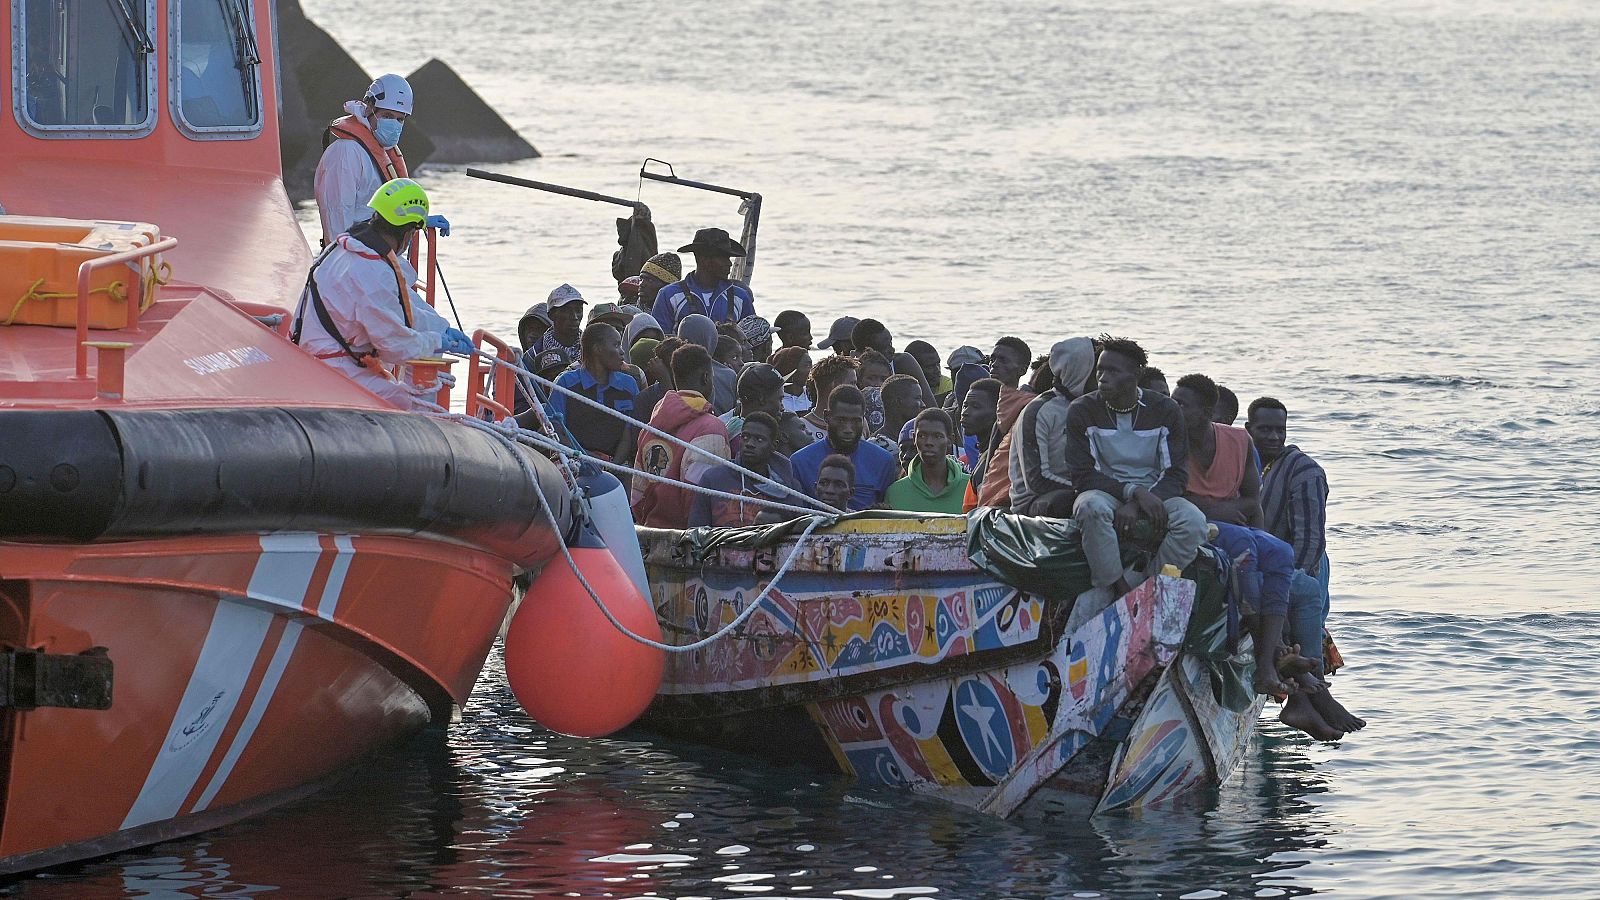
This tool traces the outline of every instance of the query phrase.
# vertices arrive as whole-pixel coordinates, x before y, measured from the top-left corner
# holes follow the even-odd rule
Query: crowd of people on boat
[[[1251,401],[1240,428],[1235,393],[1198,372],[1170,382],[1136,341],[1104,335],[1065,337],[1040,354],[1017,336],[1002,336],[988,350],[962,345],[945,354],[921,339],[899,346],[885,322],[841,315],[817,341],[808,315],[791,309],[763,318],[747,285],[729,279],[730,261],[745,251],[726,231],[706,227],[677,252],[657,253],[619,284],[619,295],[593,304],[565,283],[525,313],[517,326],[526,369],[607,409],[553,391],[546,410],[584,453],[658,477],[632,479],[631,498],[636,522],[654,527],[743,526],[787,521],[807,499],[837,511],[876,509],[957,514],[988,506],[1023,515],[1072,519],[1079,529],[1094,585],[1116,598],[1164,566],[1186,567],[1206,542],[1238,562],[1246,605],[1254,612],[1259,692],[1287,698],[1282,720],[1319,739],[1335,739],[1366,724],[1333,699],[1326,678],[1339,663],[1326,631],[1329,567],[1324,536],[1327,483],[1322,467],[1287,439],[1289,409],[1269,395]],[[1126,567],[1142,548],[1147,564]],[[685,274],[682,254],[691,254],[694,267]]]
[[[1339,665],[1327,631],[1329,568],[1324,535],[1327,480],[1319,464],[1287,440],[1289,410],[1269,395],[1251,401],[1241,429],[1237,395],[1200,373],[1171,382],[1136,341],[1107,335],[1066,337],[1039,354],[1018,336],[1001,336],[987,351],[965,344],[943,355],[926,340],[897,345],[889,326],[877,319],[840,316],[816,342],[809,317],[794,309],[763,318],[748,285],[730,277],[745,248],[721,228],[702,228],[679,251],[654,253],[654,229],[644,208],[618,223],[623,249],[612,259],[618,294],[592,303],[570,284],[560,284],[518,321],[522,366],[552,388],[522,378],[514,413],[523,426],[551,428],[586,455],[622,466],[636,523],[654,527],[743,526],[786,521],[807,506],[835,513],[871,509],[958,514],[984,507],[1076,522],[1094,589],[1120,598],[1148,575],[1189,565],[1206,542],[1236,562],[1243,601],[1255,613],[1256,691],[1286,698],[1283,721],[1319,739],[1335,739],[1366,724],[1333,699],[1325,678]],[[293,330],[296,343],[403,408],[426,408],[433,385],[406,384],[386,368],[439,350],[470,353],[475,346],[415,294],[416,273],[399,252],[425,227],[450,230],[404,167],[393,148],[412,103],[409,88],[399,76],[382,76],[336,125],[318,177],[327,245],[312,267]],[[389,174],[359,209],[350,197]],[[628,236],[642,231],[650,237],[647,259]]]

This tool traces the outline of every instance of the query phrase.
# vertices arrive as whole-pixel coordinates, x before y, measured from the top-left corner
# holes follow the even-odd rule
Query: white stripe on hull
[[[139,794],[120,827],[124,829],[176,816],[215,748],[225,724],[231,716],[274,614],[225,599],[219,601],[204,645],[164,741]]]
[[[291,621],[284,629],[272,659],[243,722],[234,737],[218,769],[190,813],[205,811],[231,774],[239,758],[247,747],[273,698],[304,626],[300,621]],[[319,618],[330,620],[336,608],[354,552],[352,538],[346,534],[335,537],[337,552],[317,608]]]
[[[276,612],[253,607],[236,598],[220,598],[203,647],[165,739],[140,792],[122,824],[122,830],[176,816],[196,784],[241,696]],[[302,608],[322,548],[316,534],[300,533],[261,536],[262,551],[247,589],[249,597],[292,609]],[[224,761],[195,808],[203,810],[219,790],[248,743],[279,682],[301,631],[300,622],[290,622],[283,632],[262,684]],[[340,588],[349,564],[345,558],[342,568],[336,563]],[[319,606],[329,604],[326,590]]]

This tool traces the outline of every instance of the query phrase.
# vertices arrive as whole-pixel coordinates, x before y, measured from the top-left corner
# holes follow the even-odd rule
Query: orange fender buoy
[[[642,644],[619,632],[599,609],[561,556],[553,557],[533,583],[505,633],[504,661],[508,682],[519,703],[531,717],[550,730],[577,737],[598,737],[617,731],[634,721],[648,706],[659,687],[665,663],[665,652]],[[571,554],[584,576],[611,613],[634,634],[661,642],[662,632],[651,605],[610,552],[603,547],[571,547]]]

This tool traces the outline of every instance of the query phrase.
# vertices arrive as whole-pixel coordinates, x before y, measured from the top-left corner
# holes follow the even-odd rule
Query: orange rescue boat
[[[0,101],[12,107],[0,120],[0,874],[107,853],[213,827],[304,794],[354,760],[464,704],[511,600],[513,575],[548,560],[571,511],[569,482],[555,465],[457,421],[398,411],[285,339],[310,257],[281,183],[272,3],[255,0],[0,0]],[[487,398],[476,359],[468,377],[467,412],[510,405],[508,378]],[[558,524],[541,515],[536,490],[550,499]],[[481,331],[474,337],[510,359],[506,346]]]

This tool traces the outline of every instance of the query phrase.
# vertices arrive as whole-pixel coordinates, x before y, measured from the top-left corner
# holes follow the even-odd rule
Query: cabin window
[[[24,129],[39,137],[128,137],[150,133],[155,123],[154,106],[155,46],[151,28],[154,15],[155,0],[13,0],[13,47],[17,50],[14,76],[18,118]]]
[[[259,52],[254,33],[250,0],[170,0],[172,45],[170,49],[173,86],[171,104],[175,120],[184,133],[195,139],[235,139],[259,134],[261,123],[260,107]]]

